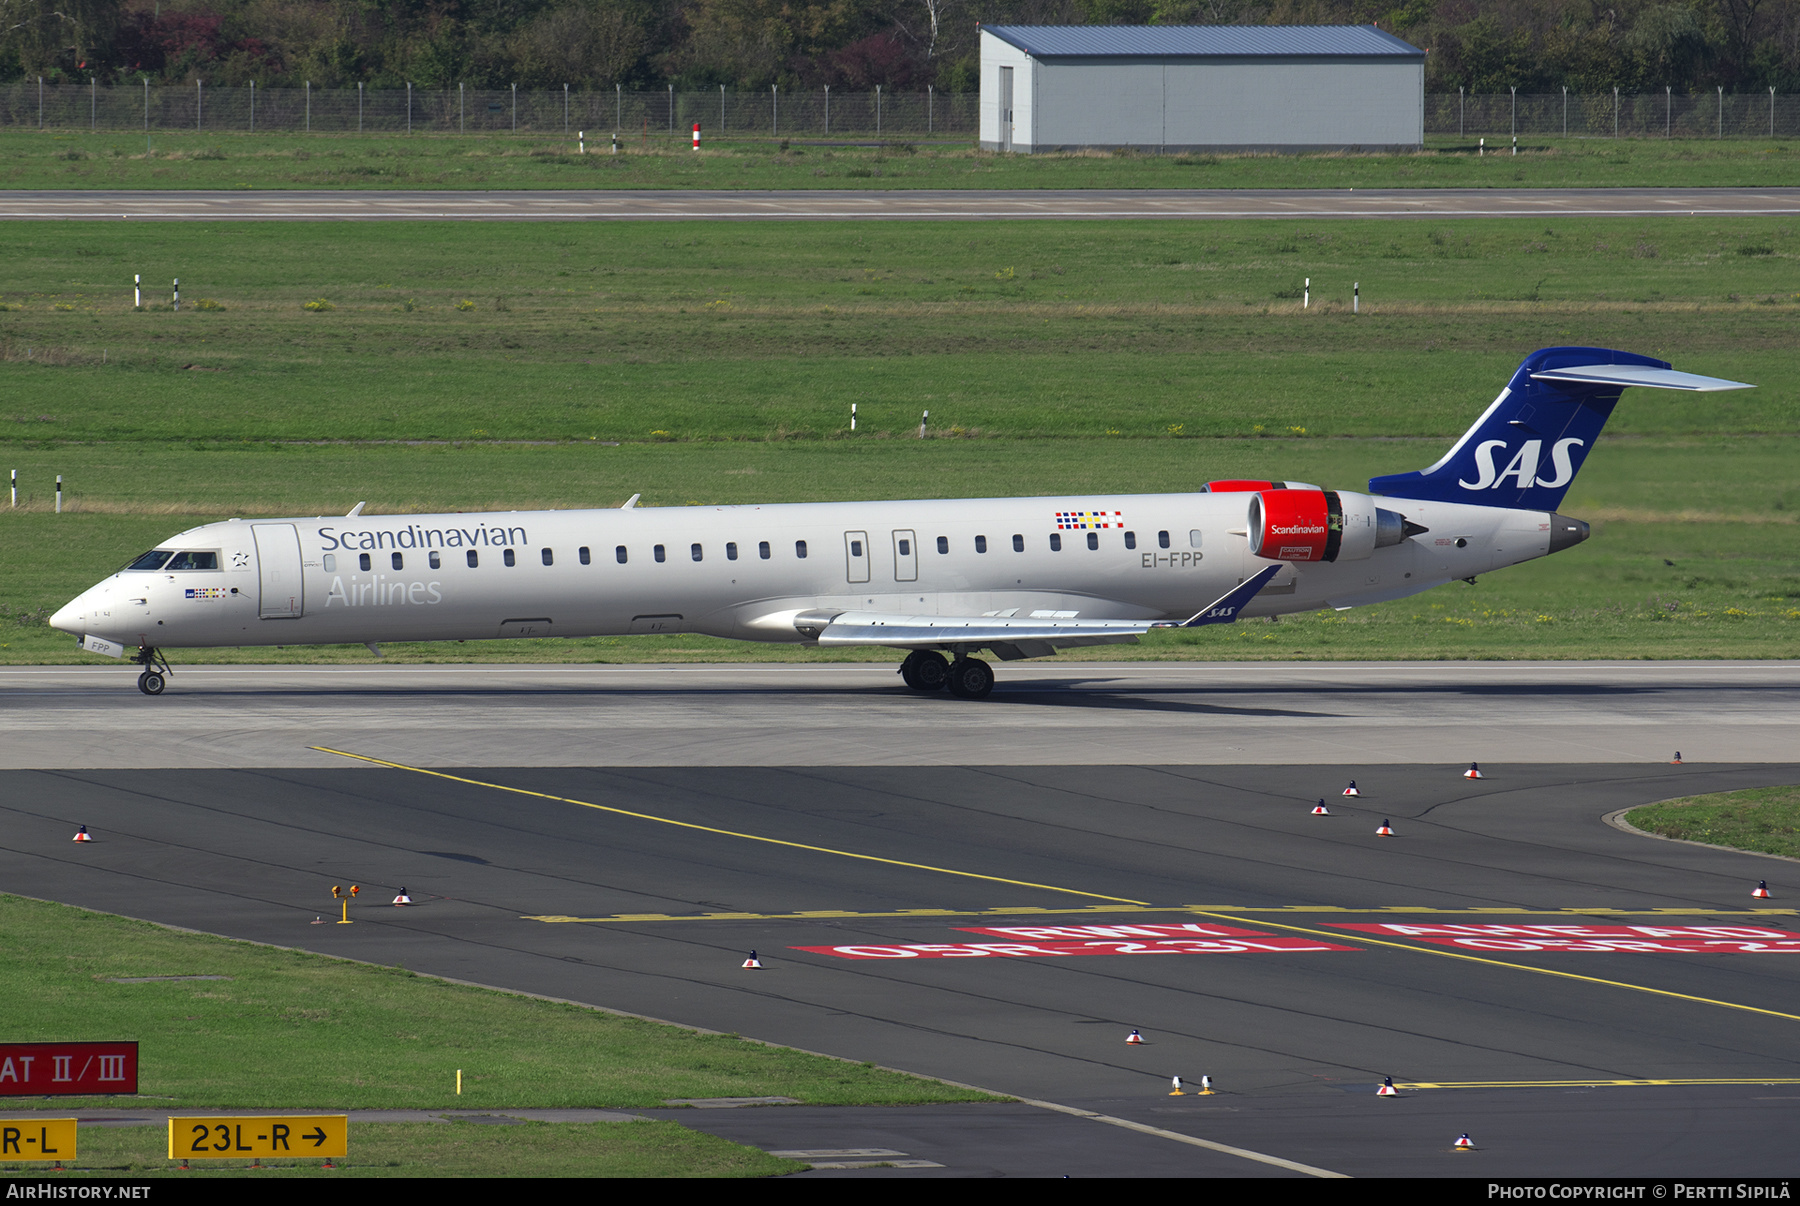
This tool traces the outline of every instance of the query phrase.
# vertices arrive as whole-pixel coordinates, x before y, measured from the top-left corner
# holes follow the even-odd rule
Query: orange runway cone
[[[1378,828],[1376,832],[1377,836],[1393,836],[1393,831],[1387,819],[1384,819],[1382,823]]]
[[[411,898],[407,893],[407,890],[403,885],[392,902],[392,904],[397,907],[408,906],[414,903]]]
[[[1137,1029],[1133,1029],[1130,1033],[1125,1041],[1129,1045],[1143,1044],[1145,1041]]]
[[[1475,1149],[1471,1139],[1467,1133],[1462,1133],[1454,1144],[1455,1150],[1462,1151],[1471,1151]]]
[[[1332,815],[1326,805],[1324,800],[1320,799],[1317,804],[1311,811],[1310,815],[1321,816],[1330,816]]]
[[[1767,887],[1766,880],[1760,880],[1757,887],[1752,893],[1752,897],[1760,899],[1771,899],[1772,895]]]
[[[1172,1091],[1167,1095],[1174,1096],[1179,1096],[1186,1095],[1182,1087],[1182,1078],[1178,1075],[1172,1078]]]
[[[1479,769],[1478,763],[1472,762],[1468,770],[1463,773],[1464,779],[1479,780],[1485,778]]]
[[[750,953],[748,958],[742,963],[741,968],[746,969],[759,970],[763,968],[757,956],[757,952],[753,949]]]
[[[1351,780],[1347,788],[1343,790],[1342,795],[1348,797],[1360,797],[1362,793],[1359,790],[1355,781]]]
[[[1378,1089],[1376,1095],[1379,1097],[1397,1097],[1398,1093],[1393,1084],[1391,1076],[1385,1077],[1382,1084]]]
[[[76,842],[90,842],[94,839],[89,835],[86,825],[81,825],[72,840]]]

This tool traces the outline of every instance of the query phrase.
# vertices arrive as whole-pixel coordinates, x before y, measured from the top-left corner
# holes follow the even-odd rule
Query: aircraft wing
[[[879,645],[903,648],[931,648],[956,645],[991,648],[1003,661],[1048,655],[1057,648],[1131,642],[1152,628],[1193,627],[1234,622],[1242,609],[1280,570],[1279,564],[1262,570],[1186,621],[1079,619],[1038,617],[911,615],[859,611],[836,613],[804,613],[794,619],[795,627],[824,646]]]

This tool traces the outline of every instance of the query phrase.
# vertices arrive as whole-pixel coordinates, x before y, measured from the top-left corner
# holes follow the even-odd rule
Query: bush
[[[201,298],[194,304],[197,310],[213,312],[226,310],[226,306],[215,299],[209,298]]]
[[[335,309],[335,305],[325,298],[320,298],[304,303],[303,310],[315,313],[331,311]]]

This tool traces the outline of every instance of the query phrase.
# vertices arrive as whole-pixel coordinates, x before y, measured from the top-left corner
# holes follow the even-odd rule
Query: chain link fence
[[[1425,133],[1435,135],[1486,136],[1653,137],[1678,138],[1800,137],[1800,95],[1731,94],[1720,91],[1677,95],[1670,90],[1662,93],[1586,95],[1572,94],[1428,94],[1425,99]]]
[[[687,135],[698,122],[705,136],[799,137],[970,138],[978,131],[979,95],[917,92],[766,91],[647,92],[520,89],[425,89],[205,87],[204,83],[182,87],[70,85],[31,80],[0,86],[0,127],[21,128],[220,132],[413,133],[477,133]]]

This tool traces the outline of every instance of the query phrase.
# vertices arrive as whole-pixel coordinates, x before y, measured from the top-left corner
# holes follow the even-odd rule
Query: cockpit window
[[[219,566],[217,552],[211,551],[201,552],[178,552],[163,569],[170,571],[179,570],[217,570]]]
[[[127,570],[147,571],[153,571],[161,568],[171,555],[170,550],[153,550],[142,555],[126,567]]]

